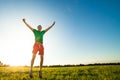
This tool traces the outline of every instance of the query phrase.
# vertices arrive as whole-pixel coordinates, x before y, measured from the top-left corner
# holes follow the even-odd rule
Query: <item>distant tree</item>
[[[0,60],[0,67],[4,66],[3,65],[3,64]]]
[[[11,66],[7,64],[3,64],[0,60],[0,67],[8,67]]]

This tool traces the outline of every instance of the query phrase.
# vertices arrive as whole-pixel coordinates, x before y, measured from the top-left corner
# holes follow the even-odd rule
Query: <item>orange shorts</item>
[[[38,51],[40,53],[38,53],[40,55],[44,55],[44,48],[43,44],[39,43],[40,42],[35,42],[34,44],[32,53],[34,54],[38,54],[37,53]]]

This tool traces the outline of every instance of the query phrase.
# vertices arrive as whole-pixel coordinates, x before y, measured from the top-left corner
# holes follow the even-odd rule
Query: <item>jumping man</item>
[[[37,52],[39,52],[40,58],[40,66],[39,77],[42,78],[42,70],[43,60],[44,52],[43,39],[43,35],[56,24],[55,23],[54,21],[53,24],[46,29],[44,30],[42,30],[42,26],[40,25],[38,25],[37,30],[33,28],[27,23],[25,19],[23,19],[23,21],[28,28],[34,33],[35,39],[35,43],[34,44],[32,54],[33,52],[32,56],[30,70],[30,75],[31,79],[33,76],[32,72],[34,61],[36,57]]]

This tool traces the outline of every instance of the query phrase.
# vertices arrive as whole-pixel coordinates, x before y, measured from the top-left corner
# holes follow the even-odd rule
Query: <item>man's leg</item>
[[[39,77],[42,78],[42,72],[43,60],[43,55],[40,55],[40,66]]]
[[[36,57],[36,54],[33,54],[32,56],[30,69],[30,77],[32,78],[33,77],[32,72],[34,61]]]
[[[42,70],[43,62],[43,55],[40,55],[40,72]]]

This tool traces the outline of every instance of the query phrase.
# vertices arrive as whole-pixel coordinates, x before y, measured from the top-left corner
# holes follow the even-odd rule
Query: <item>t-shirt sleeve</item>
[[[35,33],[36,29],[33,29],[33,33]]]
[[[44,33],[42,34],[45,34],[45,30],[41,31]]]

